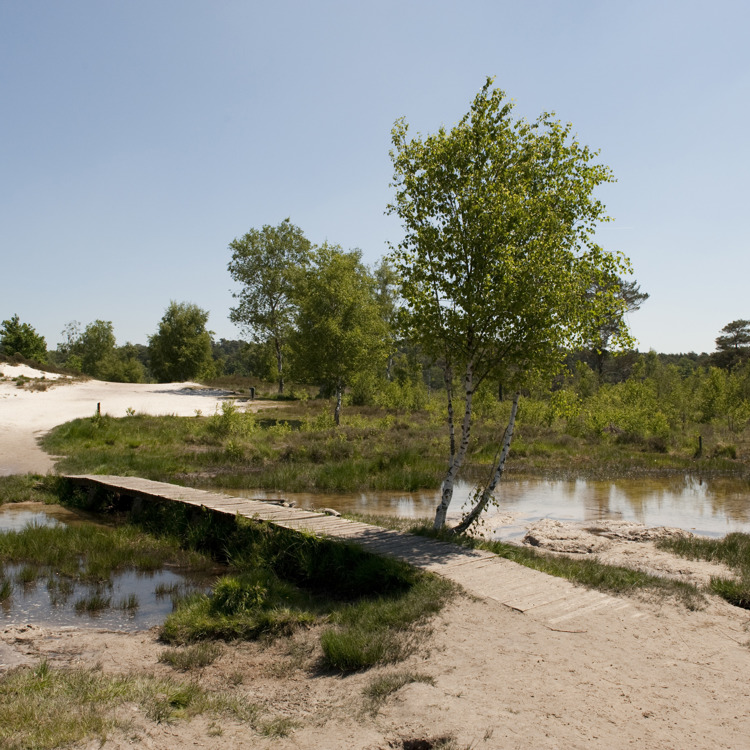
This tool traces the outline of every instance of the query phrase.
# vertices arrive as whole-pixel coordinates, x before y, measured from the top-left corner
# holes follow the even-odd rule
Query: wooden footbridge
[[[99,488],[145,500],[171,501],[209,509],[217,513],[270,522],[278,526],[354,543],[375,554],[394,557],[426,571],[433,572],[459,584],[470,594],[495,601],[546,623],[552,627],[605,612],[628,618],[644,617],[629,601],[577,586],[567,581],[520,565],[486,551],[466,549],[455,545],[313,511],[282,506],[271,502],[239,498],[228,495],[133,477],[94,475],[65,476],[71,482],[93,489]]]

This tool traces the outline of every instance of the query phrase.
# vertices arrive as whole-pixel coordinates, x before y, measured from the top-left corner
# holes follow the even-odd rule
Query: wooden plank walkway
[[[442,542],[308,510],[286,507],[265,501],[239,498],[224,494],[132,477],[96,475],[72,475],[65,478],[83,486],[98,487],[144,499],[167,500],[207,508],[217,512],[270,522],[281,527],[309,532],[317,535],[354,543],[376,554],[394,557],[421,569],[441,575],[459,584],[471,595],[492,600],[553,626],[591,617],[604,611],[610,616],[637,618],[646,616],[627,600],[579,587],[564,579],[551,576],[481,550],[471,550]]]

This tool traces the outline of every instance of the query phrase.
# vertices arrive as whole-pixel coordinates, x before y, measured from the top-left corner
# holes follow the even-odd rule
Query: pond
[[[143,630],[162,624],[166,616],[173,611],[173,598],[198,590],[208,590],[216,576],[196,575],[168,569],[145,573],[128,570],[115,574],[108,584],[95,584],[63,577],[48,571],[38,578],[30,574],[29,565],[5,563],[1,569],[12,588],[10,596],[0,601],[0,625],[7,626],[32,622],[37,625],[91,627],[125,631]],[[69,510],[64,507],[35,503],[0,505],[0,532],[21,530],[29,525],[48,526],[102,523],[98,517]]]
[[[503,480],[496,491],[497,508],[488,513],[487,523],[496,539],[517,540],[523,536],[528,525],[543,518],[580,522],[614,519],[640,522],[648,526],[673,526],[704,535],[718,537],[734,531],[750,532],[750,482],[731,478],[701,478],[690,474],[669,477],[622,479],[613,481],[577,480],[552,480],[536,477],[519,477]],[[304,508],[329,507],[339,511],[389,515],[408,519],[432,518],[440,495],[437,491],[403,492],[372,492],[349,494],[320,494],[232,490],[228,493],[258,499],[287,499]],[[473,487],[466,483],[458,483],[449,512],[449,518],[458,519]]]

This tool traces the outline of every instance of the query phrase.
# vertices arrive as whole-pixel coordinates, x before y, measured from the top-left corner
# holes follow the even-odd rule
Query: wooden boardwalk
[[[565,580],[520,565],[485,551],[465,549],[455,545],[312,511],[287,507],[265,501],[245,499],[223,494],[138,478],[100,475],[65,476],[72,482],[92,488],[98,487],[144,499],[167,500],[207,508],[220,513],[267,521],[284,528],[306,531],[317,535],[354,543],[376,554],[394,557],[424,570],[438,574],[461,585],[470,595],[493,600],[554,627],[559,625],[567,628],[570,621],[585,619],[605,611],[609,616],[636,618],[644,616],[627,600],[579,587]]]

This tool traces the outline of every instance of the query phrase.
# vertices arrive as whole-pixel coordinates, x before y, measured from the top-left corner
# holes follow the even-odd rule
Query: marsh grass
[[[83,596],[75,601],[74,606],[75,611],[80,614],[85,613],[95,615],[107,609],[111,606],[111,597],[100,591],[95,591]]]
[[[247,519],[222,515],[173,503],[145,503],[131,514],[131,521],[148,532],[181,539],[185,546],[200,549],[232,567],[232,572],[218,581],[210,594],[196,593],[177,600],[172,614],[167,617],[161,632],[162,641],[172,644],[187,644],[208,640],[253,639],[291,634],[295,629],[328,620],[335,625],[322,635],[326,667],[344,672],[402,658],[411,651],[415,643],[413,626],[422,623],[442,606],[452,589],[450,584],[422,573],[402,562],[368,553],[359,547]],[[159,595],[175,594],[172,589],[161,588]],[[105,506],[112,508],[109,498],[105,498]],[[120,498],[126,507],[128,498]],[[98,499],[88,497],[96,505]]]
[[[428,413],[419,413],[398,419],[388,419],[385,411],[359,410],[339,429],[332,425],[322,402],[294,403],[280,418],[277,408],[267,414],[245,414],[224,403],[221,413],[201,419],[137,415],[120,419],[107,417],[79,419],[56,428],[45,439],[45,448],[52,453],[68,456],[57,465],[59,470],[69,473],[104,473],[141,476],[159,480],[190,477],[193,484],[210,474],[212,484],[229,488],[272,486],[287,490],[416,489],[438,486],[445,459],[441,451],[432,449],[434,433],[426,429],[433,417]]]
[[[155,597],[158,599],[169,597],[173,598],[175,597],[180,598],[186,594],[184,584],[177,582],[173,582],[171,583],[160,583],[155,587],[154,592]]]
[[[228,716],[246,723],[259,731],[264,727],[262,712],[256,705],[225,693],[210,693],[195,684],[145,675],[109,676],[96,670],[80,669],[53,669],[45,661],[33,668],[23,667],[12,670],[0,676],[0,745],[6,750],[46,750],[74,744],[88,738],[97,738],[102,744],[111,731],[127,728],[127,724],[118,718],[117,708],[127,703],[137,704],[150,720],[160,723],[187,719],[202,714],[217,718]]]
[[[183,645],[209,640],[255,639],[288,635],[300,628],[327,621],[335,625],[323,634],[326,667],[344,672],[399,659],[411,652],[416,642],[414,627],[439,610],[453,589],[449,584],[399,561],[370,554],[360,547],[269,524],[172,503],[152,502],[138,506],[130,515],[131,522],[147,532],[180,539],[187,548],[198,548],[231,567],[231,572],[216,582],[210,595],[200,592],[174,599],[175,609],[162,626],[161,639],[168,644]],[[123,507],[115,507],[103,492],[104,505],[118,513],[128,506],[128,498],[120,498]],[[171,587],[161,587],[156,594],[176,596]],[[87,495],[87,501],[96,504],[101,501]]]
[[[750,609],[750,534],[736,532],[727,535],[721,539],[709,539],[696,537],[665,539],[657,541],[657,547],[689,559],[723,563],[732,569],[737,578],[711,577],[710,589],[733,605]]]
[[[75,584],[71,579],[51,574],[47,580],[47,590],[49,595],[51,607],[65,605],[73,594],[75,589]]]
[[[7,503],[30,502],[41,502],[52,504],[59,502],[58,493],[59,481],[57,477],[32,474],[18,474],[6,476],[0,476],[0,505]]]
[[[129,569],[145,572],[155,571],[167,564],[194,569],[205,569],[214,564],[209,558],[196,552],[183,550],[171,539],[150,537],[132,526],[111,527],[90,525],[68,526],[39,526],[31,525],[21,530],[0,532],[0,557],[3,561],[22,565],[16,579],[23,583],[30,583],[41,577],[50,578],[51,571],[59,578],[79,579],[86,583],[107,582],[114,573]],[[47,585],[59,589],[60,583]]]
[[[41,574],[40,568],[38,566],[31,564],[25,564],[17,572],[15,578],[16,583],[22,586],[30,586],[36,583],[37,579]]]
[[[285,584],[277,579],[271,584],[272,574],[265,571],[258,574],[246,574],[238,576],[226,576],[219,581],[211,595],[198,594],[181,601],[174,612],[166,618],[160,636],[163,641],[170,643],[184,644],[207,639],[220,639],[229,641],[239,639],[254,640],[264,636],[271,637],[290,634],[300,626],[313,624],[317,619],[316,612],[304,606],[309,597],[289,584]],[[232,590],[230,604],[224,598],[228,589]],[[266,585],[262,586],[254,581],[261,577]]]
[[[330,421],[330,403],[321,399],[288,402],[286,406],[247,415],[227,402],[218,414],[200,418],[156,417],[136,415],[118,419],[107,417],[80,419],[57,427],[44,440],[44,447],[53,454],[68,456],[59,462],[58,470],[70,473],[107,473],[228,488],[273,488],[291,491],[341,491],[438,489],[448,465],[448,443],[442,399],[437,394],[426,400],[424,409],[409,411],[372,407],[348,406],[338,429]],[[549,422],[537,413],[543,404],[526,399],[510,454],[507,472],[559,478],[584,478],[597,479],[669,474],[678,471],[699,471],[705,475],[749,475],[746,464],[715,448],[725,438],[718,426],[699,426],[707,438],[704,457],[694,458],[695,431],[684,427],[668,437],[615,429],[611,432],[584,430],[560,419]],[[510,404],[496,401],[477,411],[481,413],[474,430],[463,477],[471,480],[484,473],[495,458]],[[735,454],[741,459],[749,445],[741,441]]]
[[[119,609],[130,612],[132,614],[136,612],[140,606],[138,598],[135,593],[130,593],[119,601],[117,605]]]

